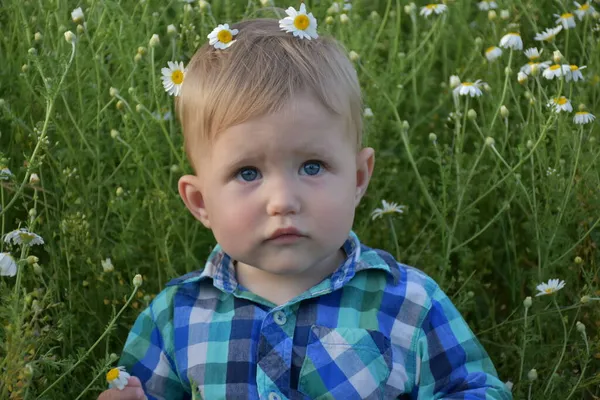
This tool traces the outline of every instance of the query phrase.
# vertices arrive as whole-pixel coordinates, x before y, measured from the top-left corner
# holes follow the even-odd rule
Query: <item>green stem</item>
[[[564,356],[566,349],[568,336],[567,333],[567,328],[560,309],[556,300],[556,293],[553,296],[553,302],[556,308],[560,318],[563,328],[563,344],[561,352],[558,360],[548,380],[544,393],[545,394],[547,393],[550,387],[552,380],[560,365]]]
[[[400,260],[400,251],[398,239],[395,228],[393,222],[392,217],[388,215],[388,221],[390,226],[393,239],[396,251],[396,260]]]

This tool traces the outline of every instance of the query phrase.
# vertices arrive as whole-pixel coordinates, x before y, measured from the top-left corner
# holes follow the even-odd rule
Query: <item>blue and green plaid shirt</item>
[[[433,280],[419,270],[397,263],[388,253],[363,246],[352,231],[343,248],[347,255],[346,261],[329,277],[284,305],[278,306],[248,291],[237,282],[232,259],[217,246],[210,255],[204,269],[173,280],[138,317],[129,335],[120,362],[133,375],[139,377],[149,399],[191,399],[193,390],[202,399],[414,399],[512,399],[511,394],[498,378],[491,360],[451,301]]]

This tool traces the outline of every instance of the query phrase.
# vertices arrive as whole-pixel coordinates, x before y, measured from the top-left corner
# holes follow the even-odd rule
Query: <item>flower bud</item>
[[[354,62],[358,61],[360,58],[359,54],[354,51],[350,51],[349,56],[350,60]]]
[[[479,49],[482,47],[483,43],[483,39],[480,37],[478,37],[476,38],[474,43],[476,48]]]
[[[402,126],[401,126],[403,130],[407,131],[410,127],[410,125],[408,121],[407,120],[403,120],[405,121],[402,121]]]
[[[33,376],[34,370],[32,365],[30,364],[32,363],[28,363],[24,366],[23,373],[26,378],[30,378]]]
[[[510,76],[512,72],[512,69],[508,66],[506,66],[504,70],[504,72],[506,76]]]
[[[577,331],[578,331],[583,334],[585,333],[586,329],[585,325],[579,321],[577,321],[576,326]]]
[[[119,100],[116,104],[116,108],[119,110],[123,110],[125,107],[125,105],[123,101]]]
[[[153,34],[150,40],[149,41],[149,46],[152,48],[158,46],[160,42],[159,36],[157,34]]]
[[[34,35],[34,39],[36,42],[40,42],[41,41],[43,37],[41,33],[40,32],[36,32]]]
[[[486,137],[485,142],[486,145],[491,147],[495,145],[495,141],[493,137]]]
[[[576,256],[574,260],[575,263],[577,264],[581,264],[583,261],[581,257],[577,256]]]
[[[71,16],[74,23],[78,24],[82,22],[84,19],[84,14],[80,6],[71,12]]]
[[[456,75],[452,75],[450,78],[449,83],[451,88],[454,88],[460,85],[461,83],[460,78]]]
[[[124,194],[124,191],[122,187],[118,187],[116,190],[116,194],[119,198],[120,197]]]
[[[429,133],[429,139],[430,141],[435,143],[437,141],[437,137],[435,133]]]
[[[559,64],[563,58],[563,57],[562,53],[558,50],[555,50],[553,53],[553,59],[554,63]]]
[[[29,48],[28,50],[28,54],[31,56],[33,56],[37,55],[37,50],[34,48]]]
[[[477,112],[473,109],[469,109],[467,113],[467,116],[469,120],[475,120],[477,117]]]
[[[76,30],[77,28],[77,33],[80,34],[84,33],[85,29],[85,28],[82,24],[78,24]]]
[[[533,140],[528,140],[526,144],[526,145],[529,150],[533,149],[534,145],[534,144]]]
[[[110,87],[109,92],[110,96],[113,97],[117,96],[119,94],[119,90],[113,87]]]
[[[29,67],[28,64],[23,64],[21,68],[21,70],[23,73],[27,73],[29,71]]]
[[[209,6],[209,4],[207,1],[203,0],[199,0],[199,7],[201,11],[202,11],[206,10]],[[261,5],[262,3],[264,7],[265,6],[267,2],[268,4],[268,0],[264,1],[264,3],[263,4],[263,0],[261,0]]]
[[[528,296],[524,299],[523,304],[523,306],[527,309],[531,307],[532,305],[532,298],[529,296]]]
[[[113,353],[112,352],[109,356],[109,362],[112,363],[118,360],[119,358],[119,356],[117,354]]]
[[[410,15],[416,12],[417,7],[415,3],[413,2],[412,2],[407,5],[404,6],[404,12],[409,15]]]
[[[496,19],[497,18],[497,14],[495,10],[489,10],[488,13],[488,20],[492,21]]]
[[[39,262],[39,258],[35,256],[31,255],[32,256],[28,256],[26,260],[29,265],[32,265],[38,262]]]
[[[138,274],[136,274],[133,279],[133,285],[136,287],[138,287],[142,285],[143,280],[142,275]]]
[[[537,380],[538,376],[537,371],[536,369],[531,369],[528,373],[527,375],[529,380],[532,382],[536,380]]]
[[[144,108],[141,104],[137,104],[136,107],[136,112],[138,112],[138,113],[142,112]]]
[[[373,112],[370,107],[369,109],[368,107],[364,109],[363,116],[366,118],[372,118],[374,116]]]
[[[517,78],[518,82],[521,84],[525,83],[528,79],[528,75],[521,71],[519,73],[518,71]]]
[[[591,301],[591,297],[587,295],[585,295],[581,297],[580,302],[583,304],[589,303]]]
[[[36,173],[32,173],[30,176],[29,181],[29,183],[33,185],[38,183],[40,182],[40,178],[39,177]]]
[[[137,63],[141,60],[142,56],[140,53],[136,53],[136,55],[134,57],[134,62]]]
[[[501,10],[500,15],[501,19],[506,20],[510,17],[510,15],[509,10],[505,9],[503,10]]]
[[[37,210],[34,208],[33,208],[29,210],[28,213],[30,217],[35,218],[37,215]]]
[[[325,23],[329,25],[333,24],[334,22],[334,18],[331,16],[327,16],[325,20]]]
[[[33,266],[34,273],[39,276],[41,276],[43,272],[43,270],[39,264],[38,263],[34,263]]]
[[[120,135],[119,131],[115,130],[116,129],[111,129],[110,134],[111,138],[116,139]]]
[[[503,118],[507,118],[509,115],[509,111],[505,105],[502,105],[500,109],[500,113]]]
[[[189,4],[185,4],[183,10],[184,8],[184,13],[191,13],[193,10],[192,6]]]
[[[349,21],[349,16],[348,18],[347,14],[344,13],[340,15],[340,22],[343,24],[347,24]]]
[[[176,34],[177,32],[176,27],[172,24],[171,24],[167,26],[167,34],[172,36]]]
[[[70,31],[66,31],[64,34],[65,40],[70,43],[74,43],[76,39],[76,37],[74,33]]]

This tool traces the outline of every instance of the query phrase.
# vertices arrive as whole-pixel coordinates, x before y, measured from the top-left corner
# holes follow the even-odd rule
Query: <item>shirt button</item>
[[[270,392],[268,396],[268,400],[281,400],[280,396],[276,393],[274,392]]]
[[[287,321],[287,319],[285,313],[282,311],[278,311],[276,312],[275,312],[273,317],[276,324],[280,325],[280,326],[285,324]]]

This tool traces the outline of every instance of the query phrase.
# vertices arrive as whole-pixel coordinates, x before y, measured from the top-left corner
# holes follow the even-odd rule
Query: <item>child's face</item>
[[[343,117],[334,115],[324,108],[315,97],[305,94],[296,98],[280,112],[256,118],[229,128],[218,135],[206,157],[198,161],[198,175],[181,177],[179,188],[181,196],[192,213],[207,227],[211,229],[217,241],[226,253],[236,260],[273,274],[301,274],[322,263],[342,246],[352,227],[355,209],[366,189],[373,169],[374,149],[366,148],[357,153]],[[294,227],[301,234],[272,239],[275,230]]]

